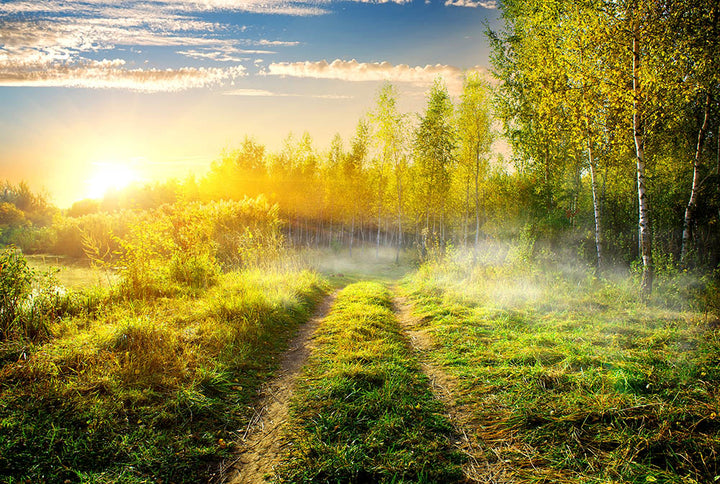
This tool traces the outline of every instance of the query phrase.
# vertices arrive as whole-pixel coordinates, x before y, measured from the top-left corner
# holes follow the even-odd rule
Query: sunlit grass
[[[54,274],[58,282],[67,289],[79,290],[96,286],[109,287],[118,282],[118,276],[110,270],[106,270],[92,267],[87,261],[78,261],[55,255],[26,255],[29,267],[38,272],[50,272]]]
[[[290,424],[291,456],[278,472],[275,480],[283,482],[458,482],[462,476],[459,465],[462,459],[451,447],[452,430],[441,405],[432,395],[427,378],[423,375],[400,330],[392,309],[388,290],[380,284],[367,282],[350,285],[340,293],[330,314],[322,324],[316,339],[316,346],[292,406],[292,420]]]
[[[251,414],[250,405],[259,385],[272,373],[276,357],[301,321],[305,320],[325,288],[318,276],[308,272],[262,273],[254,272],[224,274],[212,289],[191,295],[145,300],[107,297],[91,314],[85,313],[50,325],[52,337],[49,343],[7,342],[0,349],[0,482],[65,482],[143,482],[152,481],[203,482],[216,470],[219,459],[231,456],[232,449],[225,443],[236,440],[233,432],[245,427]]]
[[[431,357],[459,381],[461,401],[478,421],[477,436],[486,446],[484,454],[494,472],[512,476],[515,482],[673,482],[712,482],[720,472],[720,409],[716,386],[720,373],[720,337],[716,328],[709,327],[701,314],[676,309],[691,306],[677,301],[643,303],[637,295],[637,284],[629,280],[596,281],[592,276],[551,270],[546,272],[499,266],[461,270],[451,265],[428,266],[406,282],[405,288],[414,300],[416,314],[437,345]]]

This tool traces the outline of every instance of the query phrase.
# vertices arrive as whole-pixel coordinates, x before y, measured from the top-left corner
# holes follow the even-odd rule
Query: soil
[[[299,331],[290,343],[288,349],[282,357],[277,375],[260,390],[260,401],[238,445],[240,449],[234,461],[224,466],[224,482],[232,484],[251,484],[267,482],[265,477],[271,475],[274,467],[279,463],[285,443],[282,434],[282,428],[288,418],[289,401],[293,393],[302,368],[313,347],[312,341],[319,324],[326,316],[335,298],[334,294],[326,298],[316,310],[313,316]]]

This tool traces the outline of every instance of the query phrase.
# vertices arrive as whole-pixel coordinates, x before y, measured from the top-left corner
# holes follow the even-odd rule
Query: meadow
[[[483,464],[474,468],[476,482],[636,482],[696,483],[717,481],[720,474],[720,428],[717,383],[720,372],[720,335],[717,314],[697,310],[699,301],[682,297],[693,288],[692,277],[680,272],[659,277],[657,297],[647,302],[635,297],[640,277],[609,276],[601,281],[588,272],[563,265],[528,271],[528,265],[487,263],[474,266],[464,264],[457,258],[440,264],[428,264],[404,281],[402,289],[413,302],[417,329],[428,334],[433,342],[430,358],[454,380],[457,404],[466,412],[480,447],[474,457]]]
[[[550,261],[526,260],[516,244],[500,254],[488,248],[483,258],[457,249],[419,264],[394,264],[392,251],[375,260],[373,247],[346,257],[336,251],[313,250],[278,262],[219,271],[207,286],[178,282],[178,273],[167,270],[166,290],[127,285],[127,273],[112,276],[108,285],[90,277],[74,289],[37,270],[37,256],[26,266],[36,295],[22,306],[20,318],[43,319],[42,331],[15,333],[0,344],[0,482],[223,482],[223,465],[243,449],[244,437],[256,412],[261,388],[271,380],[290,338],[332,288],[341,289],[327,317],[320,324],[291,401],[289,422],[275,438],[282,439],[282,460],[266,478],[272,482],[671,482],[712,483],[720,473],[720,411],[715,383],[720,375],[720,339],[714,292],[681,271],[662,274],[653,300],[636,298],[639,276],[610,274],[599,280],[591,269]],[[49,293],[52,305],[37,295],[39,283],[66,289]],[[430,345],[424,348],[412,344],[409,330],[422,333]],[[409,305],[413,320],[401,322],[400,300]],[[12,253],[4,251],[4,275]],[[446,386],[436,385],[439,371]],[[464,436],[476,446],[461,445]]]
[[[63,265],[68,259],[43,255],[27,258],[14,247],[0,251],[0,332],[0,482],[201,482],[214,478],[223,459],[231,456],[238,433],[247,425],[258,389],[276,367],[276,357],[327,290],[327,285],[317,274],[297,267],[288,256],[281,265],[276,253],[282,247],[272,239],[276,220],[268,206],[254,202],[178,206],[147,214],[128,226],[128,236],[116,242],[128,249],[123,253],[101,259],[88,243],[89,261]],[[242,222],[244,230],[230,238],[227,231]]]

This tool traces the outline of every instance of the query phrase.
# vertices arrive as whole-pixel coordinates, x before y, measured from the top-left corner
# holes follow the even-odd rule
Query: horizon
[[[488,46],[483,30],[498,23],[500,13],[494,2],[455,1],[435,2],[243,2],[214,0],[202,3],[187,0],[146,2],[97,0],[90,2],[71,1],[63,3],[12,1],[3,3],[0,54],[0,104],[4,105],[0,133],[0,178],[13,182],[26,181],[35,191],[47,190],[54,205],[67,209],[73,202],[101,194],[97,185],[107,183],[113,172],[99,173],[102,166],[115,166],[129,182],[150,183],[191,175],[202,176],[224,150],[232,150],[247,136],[275,151],[289,134],[309,133],[317,150],[325,150],[336,132],[347,142],[360,118],[372,108],[378,88],[387,80],[398,88],[400,112],[421,112],[427,90],[438,75],[443,77],[452,96],[458,96],[464,71],[489,69]]]

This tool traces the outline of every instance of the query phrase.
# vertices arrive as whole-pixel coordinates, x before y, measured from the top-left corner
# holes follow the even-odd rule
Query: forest
[[[389,81],[380,86],[349,140],[336,134],[329,146],[317,147],[310,133],[288,134],[279,150],[272,152],[249,134],[221,153],[204,175],[134,185],[60,209],[26,182],[2,182],[0,199],[0,482],[299,482],[716,482],[720,477],[720,331],[720,7],[714,2],[505,0],[501,28],[490,30],[492,73],[466,72],[461,94],[453,97],[441,77],[427,91],[422,112],[399,112],[399,90]],[[310,347],[282,410],[289,426],[254,471],[242,460],[253,453],[265,388],[277,375],[289,347]],[[291,339],[317,319],[314,342]],[[66,273],[83,270],[93,275],[77,285],[67,283]]]

